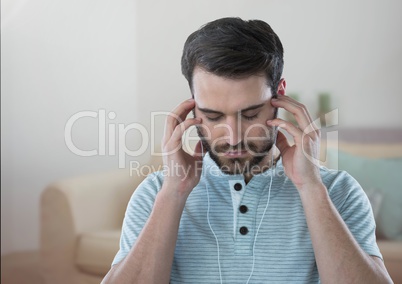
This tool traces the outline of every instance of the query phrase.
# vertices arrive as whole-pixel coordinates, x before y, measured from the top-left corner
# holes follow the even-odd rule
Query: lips
[[[229,151],[225,152],[225,156],[232,157],[238,157],[243,156],[247,154],[247,151],[245,150],[241,151]]]

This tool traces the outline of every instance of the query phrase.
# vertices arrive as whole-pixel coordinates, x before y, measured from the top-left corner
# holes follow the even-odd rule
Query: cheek
[[[269,127],[264,124],[265,120],[264,121],[260,121],[257,123],[251,123],[246,126],[244,126],[244,132],[243,136],[245,140],[249,139],[251,140],[254,138],[263,138],[270,137],[271,133]],[[262,140],[260,139],[256,139],[257,142]]]
[[[211,143],[219,144],[226,143],[227,138],[229,134],[229,132],[226,125],[221,123],[209,122],[204,123],[204,121],[200,127],[202,130],[201,129],[201,133],[204,138]]]
[[[215,140],[228,135],[228,131],[226,131],[226,129],[223,125],[223,124],[214,123],[210,123],[208,126],[208,128],[210,132],[211,140]]]
[[[202,123],[199,127],[198,125],[199,132],[203,135],[202,136],[208,140],[212,140],[213,138],[217,136],[216,131],[214,128],[214,124],[209,122],[204,118]]]

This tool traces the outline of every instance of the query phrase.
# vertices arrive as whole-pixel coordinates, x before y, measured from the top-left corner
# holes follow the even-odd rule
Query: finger
[[[317,127],[311,118],[310,114],[305,106],[297,101],[287,96],[280,96],[277,98],[271,100],[271,104],[276,107],[281,107],[293,114],[300,128],[308,135],[313,136],[320,135]]]
[[[295,143],[297,143],[301,141],[303,133],[301,130],[291,123],[282,119],[278,118],[275,118],[277,119],[267,121],[267,125],[272,126],[276,126],[281,128],[288,132],[289,134],[293,136]]]
[[[288,96],[278,96],[272,100],[273,102],[282,103],[280,102],[288,103],[290,107],[290,111],[292,114],[296,114],[297,110],[301,111],[307,118],[309,122],[313,122],[312,118],[305,105],[294,99]],[[285,109],[289,111],[289,110],[284,107]]]
[[[183,122],[186,118],[189,112],[193,109],[195,105],[195,102],[192,98],[181,103],[171,112],[170,112],[165,121],[164,135],[164,139],[162,140],[166,141],[169,140],[176,126]]]
[[[203,148],[201,140],[199,141],[198,141],[195,147],[194,154],[193,156],[196,158],[201,160],[202,159],[204,154],[203,152]]]
[[[198,124],[202,122],[201,118],[190,118],[188,119],[187,119],[175,127],[171,137],[171,140],[181,143],[182,136],[183,136],[185,131],[190,127]]]
[[[193,125],[195,125],[201,123],[201,118],[192,118],[188,119],[176,126],[171,136],[169,137],[164,137],[163,142],[164,155],[168,155],[172,154],[181,149],[182,149],[182,137],[187,129]]]
[[[286,137],[282,132],[278,131],[276,143],[276,145],[278,148],[282,156],[284,155],[287,150],[291,147]]]

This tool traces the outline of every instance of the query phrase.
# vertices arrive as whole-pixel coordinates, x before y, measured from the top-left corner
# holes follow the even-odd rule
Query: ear
[[[286,82],[284,78],[282,78],[279,83],[277,93],[279,95],[285,95],[286,93]]]

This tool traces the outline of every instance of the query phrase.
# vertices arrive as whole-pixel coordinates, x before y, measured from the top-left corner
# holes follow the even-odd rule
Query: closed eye
[[[249,116],[245,115],[242,115],[244,119],[245,118],[247,120],[252,120],[257,118],[258,116],[258,112],[257,114]]]
[[[212,121],[217,121],[222,118],[222,115],[221,115],[214,117],[210,117],[206,116],[207,120]]]
[[[243,111],[241,114],[244,119],[248,120],[252,120],[258,117],[259,111],[260,110],[249,110],[247,111]]]

